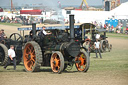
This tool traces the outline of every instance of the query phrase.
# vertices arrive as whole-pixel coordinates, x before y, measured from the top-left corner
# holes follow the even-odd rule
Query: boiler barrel
[[[80,45],[75,42],[66,42],[64,43],[60,44],[62,45],[56,45],[55,49],[53,50],[60,51],[65,55],[72,56],[72,57],[76,57],[80,52]]]

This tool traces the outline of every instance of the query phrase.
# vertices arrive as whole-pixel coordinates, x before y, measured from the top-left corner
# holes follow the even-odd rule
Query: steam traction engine
[[[23,39],[21,35],[17,33],[12,33],[14,34],[11,34],[9,38],[5,39],[0,42],[0,65],[5,65],[6,62],[7,64],[8,54],[8,50],[10,47],[10,45],[14,45],[16,54],[17,56],[16,55],[17,65],[21,62],[22,58],[22,51]]]
[[[67,68],[68,65],[73,65],[74,63],[78,71],[87,72],[88,68],[89,70],[89,65],[90,61],[88,53],[85,50],[82,46],[80,41],[78,42],[74,40],[74,15],[70,15],[70,35],[69,33],[59,29],[59,30],[52,29],[46,30],[52,32],[52,34],[50,35],[45,35],[43,39],[39,36],[37,35],[38,31],[36,31],[36,24],[33,24],[32,29],[32,36],[29,40],[30,36],[26,37],[26,42],[24,46],[23,53],[23,61],[25,69],[28,72],[33,72],[38,71],[40,70],[40,66],[51,66],[53,72],[58,73],[60,73]]]

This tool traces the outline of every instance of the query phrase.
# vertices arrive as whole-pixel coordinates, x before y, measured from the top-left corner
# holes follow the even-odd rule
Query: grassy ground
[[[109,70],[114,71],[124,71],[124,70],[128,71],[128,56],[127,58],[128,52],[127,53],[128,49],[128,48],[126,49],[121,49],[123,50],[115,49],[114,49],[110,52],[102,53],[103,59],[98,58],[97,60],[95,57],[95,53],[93,53],[91,54],[90,67],[89,71],[111,71]],[[21,72],[25,70],[24,69],[23,63],[20,63],[20,65],[17,65],[17,71]],[[8,70],[6,70],[2,69],[2,66],[0,66],[0,70],[1,68],[0,72],[4,72],[4,71],[8,72],[13,71],[13,69],[11,65],[10,67],[9,65]],[[71,71],[77,71],[75,67],[75,65]],[[44,68],[46,71],[47,67],[41,67],[42,71]],[[50,69],[49,66],[48,69]],[[68,71],[70,71],[69,69]]]
[[[107,33],[107,37],[120,38],[124,39],[128,39],[128,35],[124,34],[111,33]]]
[[[21,24],[13,23],[6,23],[0,22],[0,25],[4,25],[15,26],[21,26]]]

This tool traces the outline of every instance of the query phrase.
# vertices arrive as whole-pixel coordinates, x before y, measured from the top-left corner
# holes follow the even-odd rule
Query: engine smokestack
[[[32,23],[32,35],[33,37],[36,36],[36,23]]]
[[[70,37],[73,42],[74,39],[74,15],[69,15],[70,25]]]

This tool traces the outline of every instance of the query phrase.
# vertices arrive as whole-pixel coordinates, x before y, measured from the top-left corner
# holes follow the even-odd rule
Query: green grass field
[[[6,23],[0,22],[1,25],[5,25],[14,26],[21,26],[21,24],[13,23]]]
[[[120,34],[112,33],[107,33],[107,37],[120,38],[124,39],[128,39],[128,35],[124,34]]]

